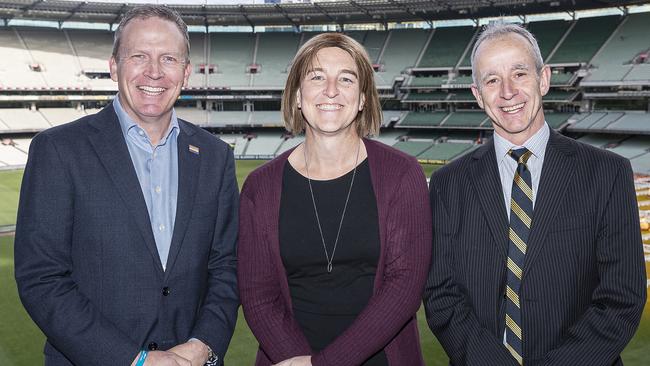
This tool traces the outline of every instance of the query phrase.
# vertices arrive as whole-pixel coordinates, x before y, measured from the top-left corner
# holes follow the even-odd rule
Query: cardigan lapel
[[[475,191],[484,216],[497,249],[505,258],[507,254],[508,238],[507,234],[509,226],[504,201],[502,183],[501,185],[494,149],[494,143],[491,139],[487,144],[475,150],[472,154],[472,159],[468,168],[470,180]]]
[[[549,227],[557,213],[562,201],[565,199],[567,188],[574,176],[576,164],[573,147],[568,143],[557,133],[551,130],[549,141],[547,145],[535,206],[533,213],[532,224],[524,266],[522,281],[526,276],[529,268],[533,265],[534,261],[544,246]]]
[[[201,148],[200,144],[196,140],[194,136],[195,131],[186,125],[184,121],[179,121],[179,133],[177,141],[178,167],[178,189],[177,206],[173,232],[167,263],[167,267],[165,273],[165,278],[168,278],[180,250],[189,222],[194,204],[199,177],[201,160],[200,155],[190,150],[190,146]]]
[[[123,203],[128,209],[133,221],[138,228],[144,242],[158,270],[158,274],[162,275],[163,270],[151,227],[149,215],[139,182],[116,114],[111,103],[98,113],[95,118],[90,121],[91,125],[97,129],[99,133],[88,135],[89,139],[104,167],[107,171],[113,185],[119,193]]]

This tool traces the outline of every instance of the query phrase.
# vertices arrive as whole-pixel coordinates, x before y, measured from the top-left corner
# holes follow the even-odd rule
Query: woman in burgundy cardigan
[[[282,99],[282,108],[287,128],[295,134],[305,132],[305,142],[250,173],[241,192],[238,277],[240,294],[245,317],[260,346],[255,365],[300,366],[304,365],[359,366],[423,366],[415,314],[418,309],[430,261],[432,227],[426,181],[420,166],[414,158],[380,143],[363,137],[378,132],[381,121],[381,108],[374,82],[374,73],[365,50],[355,40],[340,34],[328,33],[316,36],[303,45],[294,59]]]

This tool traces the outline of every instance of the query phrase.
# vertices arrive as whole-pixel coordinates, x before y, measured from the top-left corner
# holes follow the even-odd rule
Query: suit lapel
[[[557,214],[558,209],[566,196],[567,187],[574,177],[575,163],[573,147],[555,132],[551,130],[543,164],[542,171],[533,213],[532,224],[523,271],[523,280],[546,242],[549,226]]]
[[[191,215],[197,188],[198,177],[200,168],[200,144],[195,141],[193,130],[184,124],[186,123],[179,120],[180,129],[177,141],[178,165],[178,187],[177,206],[173,232],[167,264],[166,278],[171,271],[175,262],[181,247]],[[190,145],[199,148],[199,153],[191,152]]]
[[[485,219],[486,220],[495,244],[499,252],[505,257],[507,254],[508,239],[507,232],[509,225],[504,205],[503,190],[498,173],[498,169],[494,149],[494,143],[492,139],[491,141],[474,151],[470,162],[469,173],[470,179],[475,190]]]
[[[139,230],[141,236],[161,274],[163,270],[154,238],[146,205],[138,179],[117,117],[111,104],[98,113],[96,118],[90,122],[98,131],[98,133],[89,135],[89,139],[104,167],[107,171],[113,184]]]

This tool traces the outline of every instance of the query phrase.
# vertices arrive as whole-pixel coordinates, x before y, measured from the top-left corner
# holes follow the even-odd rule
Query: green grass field
[[[0,236],[0,294],[0,317],[3,323],[0,327],[0,366],[31,366],[43,364],[42,347],[44,343],[44,336],[31,320],[20,303],[14,279],[13,252],[13,235]],[[227,365],[236,366],[253,365],[257,343],[247,326],[241,312],[225,362]],[[0,225],[11,225],[15,223],[17,201],[22,171],[0,171]],[[626,365],[643,366],[650,364],[650,307],[646,306],[640,328],[635,336],[623,353],[623,358]],[[448,361],[441,347],[426,326],[423,310],[421,308],[418,316],[422,347],[427,366],[446,366]],[[237,161],[237,178],[240,186],[251,170],[260,165],[261,161]],[[423,166],[428,177],[438,166]]]

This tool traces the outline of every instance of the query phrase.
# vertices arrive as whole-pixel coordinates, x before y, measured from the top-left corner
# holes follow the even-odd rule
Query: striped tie
[[[526,164],[532,153],[524,147],[516,150],[511,149],[508,153],[518,164],[514,177],[512,188],[508,254],[507,264],[506,311],[505,319],[506,329],[506,347],[519,364],[523,366],[522,349],[521,311],[519,298],[522,273],[527,246],[527,242],[531,226],[531,221],[533,210],[532,178]]]

